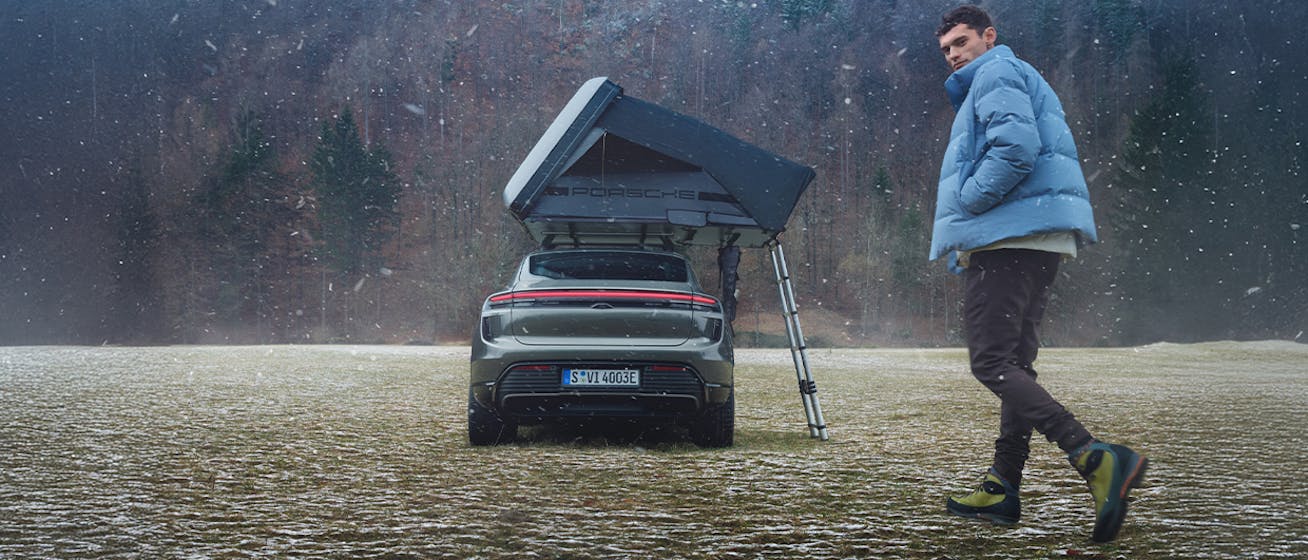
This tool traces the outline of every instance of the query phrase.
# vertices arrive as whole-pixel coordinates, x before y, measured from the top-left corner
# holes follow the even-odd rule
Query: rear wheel
[[[691,438],[694,443],[702,447],[722,448],[732,446],[734,442],[734,388],[725,403],[708,409],[690,425],[689,432]]]
[[[470,445],[479,446],[493,445],[510,442],[516,437],[516,425],[504,422],[494,411],[486,407],[476,400],[470,387],[468,397],[468,433]]]

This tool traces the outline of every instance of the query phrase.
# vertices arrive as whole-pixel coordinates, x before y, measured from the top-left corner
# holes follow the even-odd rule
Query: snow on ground
[[[1037,365],[1043,382],[1099,437],[1137,447],[1154,460],[1150,480],[1138,491],[1120,541],[1106,546],[1088,542],[1093,517],[1085,487],[1052,444],[1036,444],[1023,491],[1023,522],[1004,530],[945,516],[944,497],[972,489],[985,467],[998,418],[997,401],[968,376],[963,350],[809,350],[832,440],[824,443],[808,438],[789,354],[785,349],[739,351],[737,446],[726,450],[698,450],[673,429],[587,431],[561,427],[530,430],[524,442],[495,448],[471,448],[465,443],[466,347],[340,347],[0,348],[0,558],[284,558],[864,558],[1049,557],[1294,558],[1308,555],[1308,484],[1302,475],[1308,458],[1308,346],[1285,342],[1219,343],[1114,349],[1046,349]]]

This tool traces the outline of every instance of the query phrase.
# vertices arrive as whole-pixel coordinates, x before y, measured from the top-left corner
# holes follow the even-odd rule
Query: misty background
[[[812,345],[960,345],[960,280],[926,258],[939,164],[953,114],[941,86],[948,74],[932,32],[952,2],[932,0],[629,1],[265,0],[63,0],[0,4],[0,332],[0,344],[466,342],[483,297],[498,288],[531,242],[501,204],[500,193],[521,160],[582,81],[606,75],[631,95],[704,120],[752,143],[815,168],[819,173],[782,236]],[[1050,345],[1110,345],[1224,339],[1302,339],[1308,320],[1304,120],[1308,70],[1297,34],[1308,20],[1308,4],[1297,0],[1209,1],[1165,0],[981,1],[996,19],[1000,41],[1040,69],[1064,101],[1090,188],[1102,240],[1062,267],[1044,333]],[[782,332],[771,266],[762,251],[745,251],[737,332],[746,342]],[[717,285],[712,254],[695,255],[704,284]]]

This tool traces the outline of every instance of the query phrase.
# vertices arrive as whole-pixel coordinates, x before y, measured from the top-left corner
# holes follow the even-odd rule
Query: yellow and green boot
[[[1117,536],[1127,512],[1128,496],[1131,489],[1139,486],[1143,481],[1149,460],[1124,446],[1104,443],[1096,441],[1068,457],[1087,482],[1095,504],[1096,519],[1092,539],[1097,542],[1109,542]]]
[[[1020,501],[1018,489],[999,476],[992,467],[987,473],[979,489],[971,494],[957,499],[949,498],[946,505],[949,513],[963,517],[985,520],[997,525],[1014,525],[1020,520]]]

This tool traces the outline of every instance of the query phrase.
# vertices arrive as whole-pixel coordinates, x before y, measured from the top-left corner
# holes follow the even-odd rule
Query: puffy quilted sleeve
[[[979,70],[972,85],[972,97],[979,130],[984,130],[985,144],[981,149],[972,176],[965,181],[959,193],[959,202],[965,210],[975,215],[983,213],[997,205],[1033,168],[1041,147],[1032,101],[1032,94],[1018,66],[1008,60],[999,60],[987,65]]]

